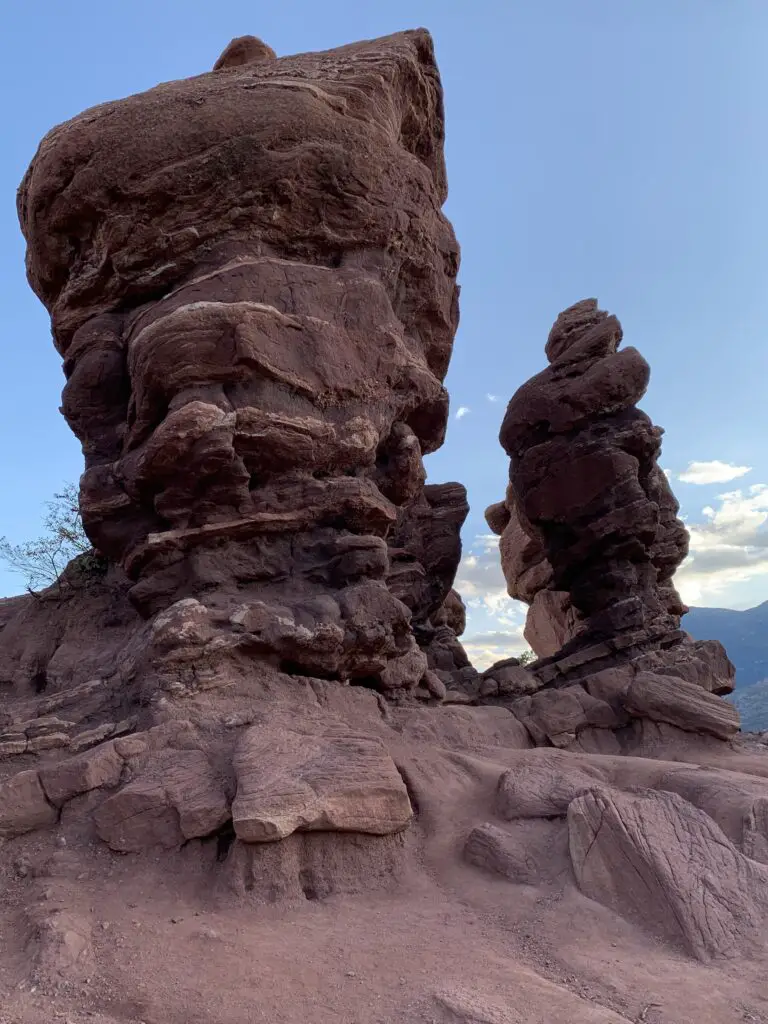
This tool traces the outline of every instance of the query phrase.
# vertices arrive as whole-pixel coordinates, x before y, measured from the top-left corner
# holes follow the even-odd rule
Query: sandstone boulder
[[[542,750],[536,752],[503,773],[499,780],[495,801],[495,813],[504,820],[509,821],[526,818],[548,818],[566,815],[570,803],[583,793],[606,782],[606,775],[597,764],[584,758],[566,759],[566,755]]]
[[[232,817],[236,836],[246,842],[270,842],[283,839],[297,831],[338,831],[385,835],[405,829],[413,814],[404,783],[393,761],[379,741],[365,736],[304,734],[276,725],[266,728],[254,727],[246,731],[239,743],[235,759],[237,791],[232,807]]]
[[[137,852],[156,846],[168,849],[179,848],[185,840],[211,835],[230,818],[229,803],[222,785],[204,753],[198,750],[171,750],[162,752],[151,761],[145,772],[110,796],[95,809],[94,818],[98,834],[113,849],[120,852]]]
[[[474,828],[468,837],[464,847],[464,857],[467,862],[483,870],[502,877],[513,884],[537,885],[546,880],[551,880],[568,869],[568,837],[562,821],[539,821],[517,828],[514,832],[490,823],[485,823]]]
[[[590,695],[582,686],[575,685],[561,689],[540,689],[531,696],[525,696],[515,700],[511,706],[513,712],[525,726],[537,744],[549,743],[558,747],[568,747],[581,731],[590,727],[607,729],[618,728],[624,723],[614,709],[606,702]]]
[[[99,745],[92,750],[67,760],[43,766],[39,772],[40,780],[48,800],[57,807],[61,806],[77,795],[102,787],[114,787],[119,783],[123,772],[124,761],[111,742]]]
[[[507,659],[491,666],[483,672],[479,692],[481,696],[499,696],[513,698],[531,695],[539,689],[541,685],[534,675],[518,664],[511,664],[518,659]]]
[[[708,816],[674,794],[650,792],[623,794],[596,789],[576,798],[568,808],[570,847],[576,879],[584,894],[642,925],[659,938],[682,945],[691,955],[702,961],[747,954],[756,950],[768,901],[768,869],[741,854]]]
[[[630,713],[656,721],[667,722],[687,731],[708,733],[722,739],[730,739],[739,731],[739,718],[737,710],[732,705],[697,685],[678,678],[656,675],[649,672],[640,672],[635,677],[623,698],[625,706]]]

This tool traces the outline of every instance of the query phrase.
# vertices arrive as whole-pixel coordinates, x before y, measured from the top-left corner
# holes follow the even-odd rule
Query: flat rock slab
[[[739,730],[740,722],[738,713],[734,706],[698,685],[683,679],[641,671],[633,680],[624,698],[624,705],[631,714],[661,722],[666,722],[688,731],[708,733],[724,740],[732,738]]]
[[[237,792],[232,808],[234,829],[238,838],[246,842],[268,842],[283,839],[297,831],[322,830],[386,835],[403,829],[412,818],[412,809],[405,785],[392,759],[378,740],[354,735],[306,735],[276,724],[265,728],[251,727],[240,740],[235,757]]]
[[[710,817],[674,793],[648,791],[626,794],[596,789],[575,798],[568,810],[569,842],[572,861],[578,885],[587,896],[640,924],[659,938],[679,944],[700,961],[744,955],[765,942],[764,914],[768,908],[768,868],[747,858],[728,839]]]
[[[468,986],[450,986],[434,994],[434,999],[439,1015],[419,1018],[441,1024],[553,1024],[558,1021],[573,1024],[626,1024],[627,1018],[606,1007],[588,1002],[563,986],[555,984],[523,966],[510,963],[508,992],[488,991]]]

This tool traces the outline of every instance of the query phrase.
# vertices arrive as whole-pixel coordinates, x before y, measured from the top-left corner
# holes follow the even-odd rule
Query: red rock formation
[[[689,550],[687,531],[677,516],[678,504],[658,463],[662,433],[636,405],[646,390],[650,369],[635,348],[619,349],[623,334],[618,319],[598,309],[596,300],[585,300],[559,314],[545,346],[550,366],[521,386],[510,401],[499,437],[510,458],[510,483],[504,500],[485,511],[488,524],[500,538],[500,556],[510,595],[530,605],[524,634],[541,660],[531,668],[543,691],[517,680],[506,692],[519,698],[512,706],[536,742],[608,752],[629,750],[649,721],[727,739],[739,729],[736,711],[713,696],[733,690],[734,669],[720,644],[694,642],[679,627],[685,608],[673,584],[673,575]]]
[[[427,666],[409,627],[409,610],[385,584],[390,570],[386,538],[403,507],[425,502],[423,456],[443,444],[449,399],[443,385],[458,319],[458,245],[441,208],[446,196],[441,89],[430,36],[421,29],[333,51],[280,58],[253,36],[233,41],[211,72],[89,110],[46,135],[21,185],[18,202],[30,282],[51,313],[54,336],[67,376],[62,408],[86,455],[80,500],[86,529],[97,550],[122,565],[134,583],[130,598],[147,617],[187,597],[201,601],[211,635],[230,638],[292,671],[371,681],[382,689],[417,686]],[[426,585],[430,595],[405,602],[428,612],[451,585],[449,565]],[[462,517],[460,510],[448,525],[451,562]]]
[[[679,506],[658,463],[662,432],[636,406],[648,385],[649,367],[635,348],[619,348],[623,334],[618,319],[598,309],[596,300],[585,300],[563,312],[554,323],[545,348],[551,366],[522,386],[510,401],[499,437],[510,459],[511,500],[507,508],[519,510],[519,522],[505,527],[529,535],[543,580],[552,571],[545,588],[568,593],[585,628],[581,642],[592,642],[628,631],[677,629],[684,607],[670,581],[688,551],[687,531],[676,515]]]
[[[603,1024],[650,1020],[720,1022],[764,1018],[768,843],[765,754],[729,742],[738,726],[735,710],[714,694],[727,687],[729,665],[719,645],[691,644],[679,630],[671,574],[683,548],[673,502],[653,466],[659,435],[627,402],[644,372],[638,356],[615,365],[616,328],[591,306],[561,321],[550,342],[551,374],[513,401],[504,432],[515,454],[507,502],[490,510],[511,592],[529,602],[540,635],[573,634],[564,651],[528,671],[509,658],[484,674],[473,693],[446,694],[446,684],[476,676],[459,644],[465,608],[452,587],[467,504],[461,485],[424,486],[422,454],[440,443],[445,424],[444,376],[456,321],[456,245],[440,210],[444,189],[440,92],[429,37],[418,31],[322,54],[281,59],[252,36],[232,41],[211,73],[96,109],[49,134],[20,193],[32,280],[50,308],[69,379],[63,406],[87,453],[82,503],[92,539],[113,561],[99,577],[0,603],[0,850],[3,1020],[231,1020],[317,1021],[506,1020],[524,1003],[527,1020]],[[249,911],[248,904],[286,899],[291,912]],[[348,899],[374,889],[387,898]]]
[[[451,589],[461,558],[460,531],[469,510],[464,487],[456,482],[437,485],[427,485],[419,496],[400,511],[397,522],[389,535],[390,563],[388,582],[391,591],[411,610],[413,630],[418,643],[427,656],[429,668],[437,671],[446,685],[461,684],[476,678],[477,673],[470,668],[469,660],[458,639],[465,629],[466,611],[460,595]]]

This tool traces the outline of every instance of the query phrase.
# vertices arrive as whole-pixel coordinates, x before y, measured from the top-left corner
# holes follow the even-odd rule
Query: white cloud
[[[489,393],[485,395],[487,396],[486,397],[489,402],[494,403],[499,401],[499,397],[496,395]]]
[[[464,406],[460,406],[457,411],[455,417],[457,420],[461,419],[467,415],[471,411],[469,407]]]
[[[462,637],[462,643],[473,665],[481,671],[489,667],[496,662],[509,657],[516,656],[530,648],[523,636],[521,624],[520,628],[502,631],[493,630],[467,637]]]
[[[729,482],[750,472],[753,467],[745,466],[738,466],[717,460],[702,462],[692,461],[683,473],[679,474],[679,480],[685,483],[703,485]]]
[[[709,505],[701,509],[705,522],[687,525],[690,535],[690,554],[675,576],[675,583],[687,604],[709,604],[730,587],[765,575],[768,587],[768,484],[756,484],[744,490],[736,490],[718,495],[718,506]]]
[[[684,517],[690,534],[690,554],[676,574],[675,583],[686,603],[701,606],[724,604],[733,607],[733,590],[740,587],[742,596],[752,592],[764,588],[768,597],[768,484],[756,484],[720,494],[697,513]],[[499,538],[489,532],[475,536],[467,546],[454,585],[466,602],[468,623],[462,640],[475,666],[483,668],[502,658],[517,654],[528,647],[522,635],[527,607],[508,596],[501,568],[498,548]]]
[[[493,625],[515,630],[521,629],[527,609],[523,604],[509,597],[501,568],[497,536],[490,534],[475,535],[469,551],[462,559],[454,584],[467,605],[468,617],[467,636],[474,629],[488,629],[482,624],[489,622]]]

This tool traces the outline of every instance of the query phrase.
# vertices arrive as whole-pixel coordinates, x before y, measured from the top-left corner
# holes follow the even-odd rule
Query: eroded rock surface
[[[681,942],[691,954],[702,960],[734,956],[753,951],[762,931],[762,916],[768,903],[768,869],[750,860],[732,845],[708,816],[672,793],[611,794],[596,789],[575,799],[568,809],[570,848],[578,885],[589,896],[635,919],[664,939]]]
[[[542,588],[569,594],[574,610],[592,641],[635,630],[677,627],[684,607],[672,584],[672,576],[688,551],[687,531],[677,516],[678,505],[658,462],[662,433],[637,406],[647,387],[650,371],[643,357],[632,347],[620,349],[623,333],[617,318],[599,309],[593,298],[566,309],[554,323],[545,348],[550,366],[521,387],[510,401],[499,438],[510,459],[510,487],[502,510],[490,510],[489,523],[496,531],[502,525],[502,561],[514,595],[531,601]]]
[[[550,366],[520,387],[509,403],[499,437],[510,459],[510,482],[503,501],[486,509],[487,523],[499,537],[500,556],[510,595],[530,605],[524,634],[540,660],[530,667],[541,691],[518,689],[514,709],[537,743],[609,753],[627,750],[621,738],[632,740],[632,720],[647,720],[728,740],[738,731],[738,715],[713,695],[731,692],[735,673],[721,644],[694,642],[679,626],[686,609],[673,585],[673,575],[689,550],[687,531],[677,515],[678,504],[658,463],[662,433],[637,406],[647,387],[650,368],[635,348],[620,348],[623,336],[620,323],[589,298],[563,311],[554,323],[545,347]]]
[[[435,509],[434,488],[425,490],[422,456],[443,444],[448,406],[445,377],[458,318],[458,245],[441,208],[446,196],[442,94],[430,36],[420,29],[323,53],[278,58],[258,39],[234,41],[211,72],[98,107],[54,129],[45,137],[19,189],[19,215],[26,239],[29,281],[49,310],[67,378],[62,408],[86,455],[80,499],[86,530],[98,550],[123,566],[133,582],[130,598],[146,617],[189,597],[200,601],[212,631],[291,671],[341,678],[375,677],[381,689],[416,688],[427,668],[410,628],[410,615],[426,614],[447,595],[464,502],[463,489],[448,505],[445,546],[405,604],[386,586],[391,569],[386,539],[404,506]]]
[[[391,758],[381,743],[373,738],[347,735],[306,735],[290,729],[274,727],[249,729],[240,740],[235,756],[237,790],[232,808],[234,832],[244,842],[270,842],[284,839],[296,831],[329,831],[385,835],[402,830],[411,821],[412,811],[407,790]]]
[[[235,1021],[253,1018],[253,963],[259,964],[259,1006],[273,1018],[477,1021],[626,1020],[719,1022],[765,1012],[763,955],[768,841],[765,753],[730,740],[739,723],[719,698],[732,684],[732,666],[717,645],[692,643],[681,630],[671,576],[684,548],[675,504],[656,468],[659,433],[634,407],[648,373],[637,353],[618,353],[619,325],[587,302],[561,316],[547,346],[552,366],[514,399],[503,430],[514,464],[506,500],[488,511],[511,592],[531,605],[527,634],[542,659],[529,670],[510,657],[478,675],[460,645],[466,610],[453,586],[467,501],[461,484],[426,485],[423,456],[441,444],[447,415],[444,379],[457,320],[457,246],[443,214],[442,99],[430,38],[423,30],[321,53],[281,58],[254,36],[233,40],[209,73],[87,112],[48,134],[19,192],[31,282],[50,310],[68,380],[62,405],[87,457],[81,500],[89,534],[110,563],[79,590],[0,601],[0,857],[3,1009],[30,1024],[56,1016],[185,1020],[194,1012]],[[695,959],[731,957],[726,971],[680,957],[679,944]],[[251,905],[279,900],[291,907],[254,913]]]
[[[412,612],[412,626],[417,642],[426,655],[430,670],[436,671],[443,683],[453,686],[468,682],[476,676],[458,637],[465,631],[466,611],[461,597],[452,587],[461,557],[461,528],[469,511],[465,487],[457,483],[426,485],[418,496],[400,510],[397,521],[388,538],[390,565],[387,581],[389,588]]]

